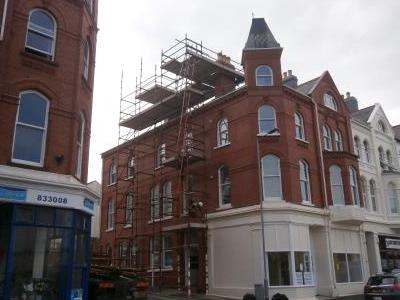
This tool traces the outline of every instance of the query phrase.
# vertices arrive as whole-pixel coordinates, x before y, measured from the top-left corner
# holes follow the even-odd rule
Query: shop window
[[[360,205],[359,192],[358,183],[358,179],[356,170],[352,167],[349,167],[350,185],[353,204],[358,206]]]
[[[156,220],[160,218],[160,189],[158,185],[151,187],[150,196],[150,216],[151,220]]]
[[[36,166],[43,166],[48,118],[48,107],[49,101],[41,94],[35,91],[25,91],[20,94],[20,100],[17,114],[14,137],[12,161],[17,163],[21,163]]]
[[[26,42],[25,47],[27,52],[33,53],[37,55],[41,56],[50,60],[54,59],[55,46],[56,34],[56,22],[53,16],[47,12],[43,10],[39,9],[33,9],[30,13],[28,24]]]
[[[313,283],[313,279],[311,261],[310,253],[308,252],[294,252],[295,262],[295,271],[296,285],[312,285]]]
[[[276,119],[276,114],[275,110],[272,106],[268,105],[262,105],[258,110],[258,116],[259,134],[263,135],[276,134],[278,133],[278,131]]]
[[[342,253],[334,253],[333,255],[334,261],[334,265],[336,278],[336,282],[338,283],[359,282],[363,282],[362,273],[362,268],[360,254]]]
[[[332,165],[329,170],[330,176],[330,182],[332,199],[333,205],[343,205],[346,203],[345,202],[342,177],[341,172],[341,168],[336,165]]]
[[[336,130],[335,133],[335,141],[336,151],[343,151],[343,140],[342,135],[340,131],[341,130]]]
[[[28,206],[24,206],[18,205],[15,209],[15,221],[19,223],[24,223],[29,224],[33,223],[34,219],[34,211],[32,207]]]
[[[172,216],[173,203],[172,190],[172,185],[171,181],[168,181],[163,184],[163,216],[165,217]]]
[[[128,225],[132,225],[133,223],[133,195],[132,193],[128,193],[126,197],[126,201],[125,218],[125,226]]]
[[[273,74],[272,70],[269,66],[265,65],[262,65],[257,67],[255,72],[256,76],[256,86],[272,86],[273,84]]]
[[[41,208],[36,210],[36,223],[39,225],[45,225],[52,226],[54,223],[54,214],[55,210],[52,208],[45,207],[41,207]]]
[[[163,239],[163,247],[162,256],[163,264],[163,268],[168,269],[168,268],[172,268],[172,257],[173,253],[172,246],[172,241],[170,237],[166,236],[164,236]]]
[[[81,112],[79,115],[79,123],[77,135],[76,150],[77,153],[76,164],[75,176],[80,179],[81,178],[82,170],[83,147],[84,140],[85,120],[83,113]]]
[[[262,171],[262,176],[263,190],[264,200],[278,200],[282,199],[281,173],[280,160],[278,156],[272,155],[266,155],[261,159]]]
[[[295,125],[295,137],[300,140],[305,140],[305,134],[304,121],[303,117],[300,113],[296,112],[294,115]]]
[[[332,151],[332,135],[331,130],[327,125],[323,126],[323,134],[324,150],[328,151]]]
[[[290,257],[290,252],[269,252],[268,255],[269,278],[270,284],[272,286],[287,286],[291,285],[290,264],[289,265]]]
[[[300,180],[301,200],[308,203],[311,202],[311,195],[310,182],[309,167],[308,163],[304,160],[299,161],[300,169]]]
[[[221,166],[218,170],[219,193],[219,206],[222,207],[228,205],[230,205],[231,201],[231,182],[228,168],[225,166]]]

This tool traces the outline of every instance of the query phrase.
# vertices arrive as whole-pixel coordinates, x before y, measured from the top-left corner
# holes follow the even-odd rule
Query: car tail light
[[[400,291],[400,283],[397,283],[393,285],[390,290],[394,292]]]
[[[102,289],[109,289],[114,288],[114,283],[112,282],[100,282],[99,284],[99,288]]]

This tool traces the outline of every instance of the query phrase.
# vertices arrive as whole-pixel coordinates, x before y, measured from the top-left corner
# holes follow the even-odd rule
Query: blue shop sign
[[[94,201],[91,200],[87,198],[85,198],[84,201],[84,207],[88,209],[93,211],[94,209]]]
[[[4,186],[0,186],[0,199],[12,200],[21,201],[26,201],[27,195],[27,190],[25,189],[8,187]]]

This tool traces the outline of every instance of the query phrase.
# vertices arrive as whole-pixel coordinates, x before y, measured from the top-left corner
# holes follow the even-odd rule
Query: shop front
[[[400,270],[400,237],[389,236],[385,236],[379,235],[379,247],[381,259],[382,269],[383,272],[390,272],[394,269]]]
[[[0,177],[0,300],[87,300],[88,283],[90,260],[90,245],[91,221],[94,210],[97,196],[86,186],[65,176],[55,175],[51,176],[41,172],[35,172],[36,177],[32,176],[30,180],[17,180],[8,176]]]

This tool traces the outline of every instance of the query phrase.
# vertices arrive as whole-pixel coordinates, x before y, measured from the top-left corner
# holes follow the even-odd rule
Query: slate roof
[[[392,127],[395,134],[395,139],[399,141],[400,141],[400,125],[397,125]]]
[[[310,95],[313,89],[317,83],[320,78],[320,76],[301,84],[297,86],[296,90],[307,96]]]
[[[351,114],[352,118],[356,119],[365,123],[367,123],[368,120],[375,107],[375,105],[371,105],[371,106],[361,109],[352,113]]]
[[[277,42],[268,26],[266,23],[264,18],[253,18],[248,38],[244,49],[267,48],[280,48],[280,44]]]

